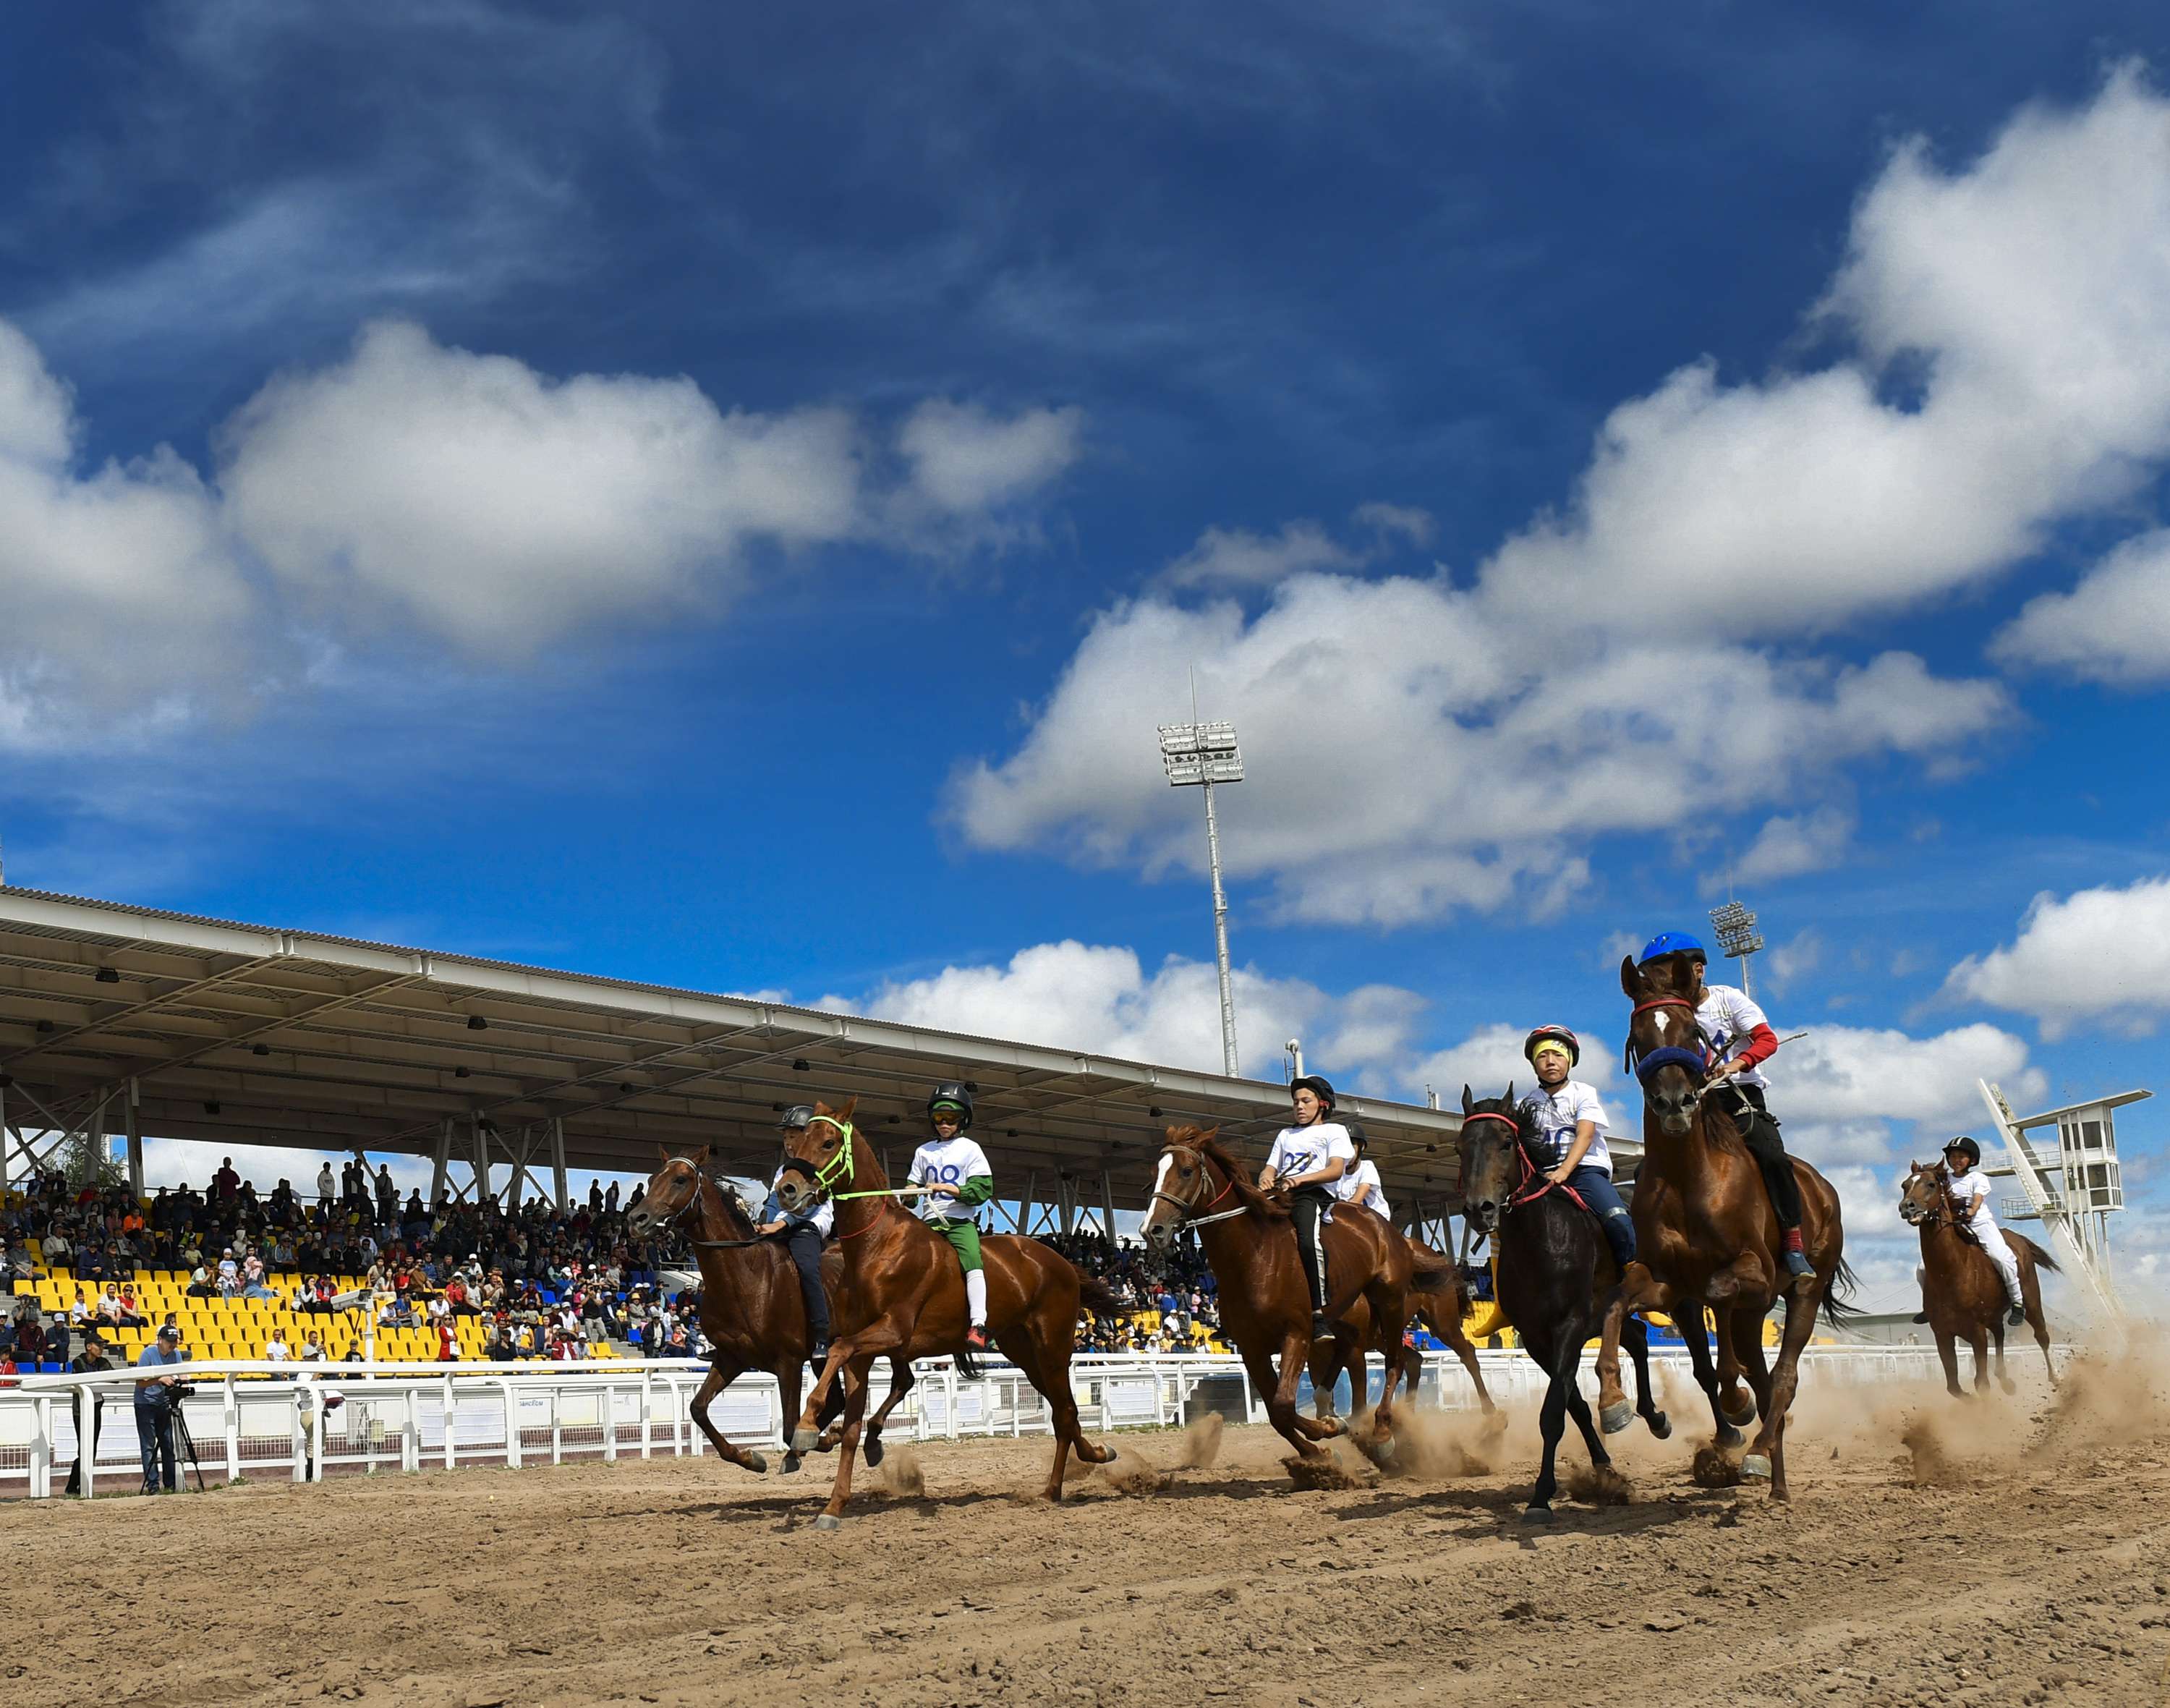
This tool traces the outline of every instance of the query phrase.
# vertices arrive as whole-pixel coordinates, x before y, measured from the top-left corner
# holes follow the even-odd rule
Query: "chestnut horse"
[[[1553,1182],[1528,1145],[1527,1120],[1510,1085],[1504,1097],[1473,1101],[1469,1087],[1463,1087],[1461,1191],[1470,1227],[1494,1241],[1498,1301],[1530,1357],[1547,1373],[1547,1388],[1539,1418],[1544,1450],[1541,1470],[1524,1516],[1530,1523],[1550,1520],[1558,1446],[1570,1416],[1581,1432],[1594,1469],[1603,1473],[1611,1464],[1579,1384],[1583,1350],[1597,1333],[1617,1282],[1611,1256],[1594,1215]],[[1623,1331],[1638,1372],[1638,1412],[1659,1439],[1670,1436],[1670,1422],[1651,1400],[1645,1325],[1631,1316]]]
[[[1300,1417],[1295,1396],[1312,1350],[1312,1305],[1287,1209],[1248,1182],[1243,1165],[1219,1143],[1216,1130],[1169,1127],[1141,1232],[1154,1245],[1164,1245],[1184,1226],[1193,1226],[1216,1280],[1223,1334],[1236,1347],[1274,1427],[1306,1461],[1327,1457],[1316,1441],[1348,1432],[1339,1421]],[[1368,1436],[1350,1438],[1377,1463],[1392,1462],[1392,1401],[1403,1373],[1401,1340],[1412,1288],[1432,1292],[1448,1285],[1454,1266],[1440,1255],[1419,1250],[1376,1213],[1343,1206],[1323,1228],[1329,1296],[1327,1316],[1337,1320],[1329,1369],[1339,1369],[1374,1350],[1386,1358],[1386,1378]]]
[[[628,1218],[630,1229],[671,1226],[690,1239],[703,1278],[701,1325],[711,1346],[711,1372],[692,1403],[692,1417],[724,1459],[760,1475],[767,1470],[765,1454],[733,1446],[710,1422],[708,1413],[713,1398],[748,1370],[767,1371],[777,1378],[783,1416],[797,1416],[810,1345],[804,1304],[795,1266],[780,1242],[759,1236],[735,1193],[724,1189],[706,1173],[708,1148],[690,1159],[674,1158],[661,1147],[662,1164]],[[892,1359],[890,1394],[868,1427],[866,1453],[869,1464],[880,1463],[879,1431],[890,1411],[913,1384],[910,1363],[901,1357]],[[833,1295],[842,1260],[832,1248],[822,1256],[823,1285]],[[792,1450],[783,1462],[786,1475],[799,1469],[800,1454]],[[842,1409],[839,1403],[822,1420],[828,1424]]]
[[[786,1171],[778,1199],[787,1210],[802,1210],[827,1196],[836,1202],[834,1235],[842,1255],[829,1357],[791,1438],[795,1451],[815,1446],[819,1411],[842,1372],[845,1412],[836,1483],[817,1529],[838,1529],[847,1501],[867,1400],[867,1378],[874,1359],[968,1354],[966,1297],[962,1269],[948,1241],[899,1206],[875,1152],[852,1125],[855,1097],[837,1109],[817,1101],[810,1123],[788,1141],[788,1154],[804,1171]],[[1112,1314],[1121,1308],[1110,1290],[1039,1240],[992,1234],[981,1239],[987,1285],[988,1331],[1002,1352],[1049,1402],[1054,1418],[1056,1452],[1044,1495],[1059,1502],[1069,1453],[1092,1464],[1112,1462],[1115,1453],[1084,1438],[1069,1375],[1081,1304]]]
[[[1988,1256],[1965,1231],[1953,1207],[1948,1168],[1941,1161],[1913,1164],[1901,1186],[1899,1210],[1903,1219],[1918,1229],[1924,1272],[1923,1301],[1952,1395],[1965,1398],[1959,1377],[1954,1338],[1963,1334],[1973,1348],[1975,1390],[1986,1392],[1989,1386],[1987,1341],[1994,1339],[1997,1382],[2007,1395],[2015,1389],[2004,1368],[2007,1297],[2002,1278]],[[2009,1229],[2000,1229],[2017,1261],[2023,1307],[2044,1357],[2051,1387],[2058,1385],[2041,1295],[2040,1270],[2057,1271],[2054,1259],[2034,1242]]]
[[[1466,1282],[1451,1260],[1412,1236],[1407,1236],[1420,1262],[1450,1266],[1450,1280],[1439,1293],[1419,1293],[1412,1302],[1415,1319],[1454,1352],[1471,1377],[1484,1416],[1497,1416],[1497,1408],[1488,1391],[1472,1341],[1462,1326],[1470,1308]],[[1350,1378],[1352,1410],[1360,1413],[1369,1396],[1365,1347],[1370,1340],[1369,1305],[1360,1296],[1344,1320],[1350,1333],[1325,1336],[1313,1342],[1308,1368],[1314,1390],[1314,1414],[1323,1421],[1334,1418],[1335,1386],[1344,1370]],[[1414,1347],[1403,1347],[1399,1353],[1412,1404],[1415,1403],[1423,1367],[1423,1354]]]
[[[1627,1052],[1645,1095],[1644,1156],[1635,1179],[1631,1207],[1638,1250],[1606,1317],[1600,1359],[1601,1420],[1607,1433],[1626,1427],[1629,1413],[1619,1381],[1617,1350],[1622,1322],[1629,1310],[1665,1309],[1680,1329],[1697,1381],[1710,1399],[1718,1446],[1739,1444],[1738,1426],[1760,1415],[1761,1427],[1740,1465],[1744,1477],[1769,1480],[1774,1500],[1789,1499],[1783,1454],[1784,1423],[1798,1387],[1798,1365],[1820,1302],[1835,1327],[1848,1312],[1835,1294],[1855,1282],[1845,1259],[1838,1195],[1815,1168],[1791,1157],[1802,1196],[1804,1247],[1815,1274],[1788,1285],[1777,1219],[1756,1165],[1738,1134],[1734,1095],[1707,1083],[1711,1058],[1689,993],[1693,981],[1682,956],[1667,956],[1639,967],[1631,956],[1622,962],[1622,988],[1633,1004]],[[1761,1324],[1783,1287],[1785,1316],[1775,1369],[1765,1366]],[[1711,1305],[1718,1325],[1718,1368],[1713,1371],[1701,1305]],[[1754,1411],[1739,1386],[1744,1372],[1754,1393]]]

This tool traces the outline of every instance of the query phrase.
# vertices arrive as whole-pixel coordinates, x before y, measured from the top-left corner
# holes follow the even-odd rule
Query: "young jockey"
[[[1345,1127],[1330,1116],[1335,1100],[1333,1087],[1323,1076],[1307,1075],[1291,1082],[1292,1124],[1278,1133],[1259,1182],[1261,1190],[1287,1189],[1301,1265],[1312,1294],[1313,1338],[1322,1338],[1332,1331],[1324,1310],[1328,1301],[1326,1266],[1320,1229],[1322,1215],[1334,1202],[1333,1188],[1355,1163],[1355,1151]]]
[[[1686,934],[1666,932],[1650,940],[1639,957],[1644,964],[1667,956],[1685,955],[1691,968],[1692,988],[1684,993],[1695,1005],[1696,1020],[1713,1062],[1706,1083],[1724,1079],[1749,1107],[1735,1111],[1735,1126],[1761,1174],[1782,1232],[1783,1263],[1790,1277],[1796,1279],[1815,1274],[1803,1249],[1799,1185],[1788,1158],[1776,1119],[1769,1115],[1766,1099],[1768,1083],[1759,1066],[1776,1052],[1779,1043],[1761,1009],[1736,988],[1705,984],[1706,954],[1699,940]]]
[[[1573,1191],[1594,1213],[1617,1262],[1622,1272],[1637,1253],[1633,1223],[1614,1185],[1607,1143],[1610,1125],[1594,1088],[1569,1077],[1572,1068],[1579,1063],[1579,1041],[1571,1029],[1553,1024],[1536,1028],[1526,1039],[1525,1053],[1537,1074],[1538,1087],[1521,1106],[1538,1131],[1540,1153],[1552,1161],[1547,1178]]]
[[[826,1358],[829,1338],[827,1301],[819,1271],[823,1243],[830,1235],[834,1217],[834,1203],[826,1197],[810,1212],[787,1213],[782,1210],[774,1189],[782,1183],[787,1165],[778,1168],[756,1232],[764,1236],[780,1237],[796,1268],[810,1335],[810,1362],[818,1368]],[[787,1144],[810,1123],[814,1111],[811,1105],[795,1105],[785,1111],[778,1123]]]
[[[942,1083],[934,1087],[927,1106],[934,1136],[917,1149],[907,1177],[909,1184],[927,1186],[919,1205],[920,1216],[953,1246],[963,1266],[969,1312],[968,1347],[986,1350],[986,1289],[975,1212],[992,1197],[993,1182],[991,1165],[982,1148],[965,1134],[972,1122],[973,1101],[970,1090],[962,1084]]]
[[[1991,1189],[1987,1178],[1979,1171],[1980,1148],[1971,1137],[1961,1136],[1948,1143],[1943,1150],[1950,1177],[1948,1188],[1954,1209],[1997,1271],[2007,1295],[2010,1326],[2020,1326],[2026,1320],[2018,1263],[1995,1221],[1989,1205]]]
[[[1361,1126],[1352,1119],[1341,1122],[1358,1160],[1334,1184],[1335,1197],[1342,1202],[1363,1206],[1391,1222],[1391,1213],[1376,1166],[1368,1158],[1368,1138]]]

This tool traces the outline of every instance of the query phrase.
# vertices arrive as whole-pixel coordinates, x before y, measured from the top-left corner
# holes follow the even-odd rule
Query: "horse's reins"
[[[1193,1206],[1156,1187],[1151,1194],[1151,1200],[1167,1203],[1182,1213],[1181,1228],[1196,1229],[1247,1214],[1250,1206],[1240,1202],[1235,1209],[1211,1215],[1199,1213]],[[1226,1185],[1204,1207],[1208,1211],[1237,1188],[1236,1178],[1232,1174]],[[1203,1163],[1206,1160],[1201,1154],[1200,1160]]]
[[[1508,1125],[1515,1135],[1516,1152],[1522,1171],[1515,1191],[1501,1210],[1501,1216],[1539,1200],[1557,1189],[1587,1213],[1595,1215],[1588,1204],[1572,1187],[1552,1179],[1537,1170],[1528,1152],[1520,1122],[1503,1112],[1483,1111],[1464,1116],[1464,1127],[1472,1121],[1492,1120]],[[1534,1191],[1523,1191],[1533,1178],[1542,1180]]]

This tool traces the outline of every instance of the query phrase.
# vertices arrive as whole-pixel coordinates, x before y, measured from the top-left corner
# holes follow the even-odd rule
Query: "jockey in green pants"
[[[975,1351],[986,1349],[986,1286],[975,1216],[978,1207],[991,1200],[994,1185],[991,1165],[981,1147],[965,1134],[972,1120],[973,1103],[970,1091],[962,1084],[943,1083],[934,1086],[927,1107],[934,1135],[917,1149],[907,1177],[910,1185],[925,1186],[918,1213],[933,1230],[943,1235],[956,1251],[964,1272],[969,1314],[968,1347]]]

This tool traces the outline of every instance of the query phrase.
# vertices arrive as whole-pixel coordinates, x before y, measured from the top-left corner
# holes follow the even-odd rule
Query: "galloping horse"
[[[1471,1377],[1483,1414],[1490,1418],[1498,1413],[1485,1383],[1472,1341],[1462,1325],[1470,1307],[1466,1282],[1450,1259],[1412,1236],[1406,1236],[1420,1264],[1451,1266],[1450,1278],[1440,1292],[1417,1293],[1412,1301],[1415,1319],[1454,1352]],[[1348,1331],[1314,1341],[1307,1368],[1313,1385],[1315,1416],[1325,1422],[1334,1418],[1335,1386],[1344,1369],[1350,1379],[1352,1409],[1360,1412],[1368,1393],[1365,1347],[1371,1341],[1368,1304],[1360,1297],[1343,1320]],[[1399,1354],[1412,1404],[1416,1400],[1424,1355],[1411,1347],[1401,1347]]]
[[[816,1443],[817,1415],[841,1371],[844,1394],[844,1422],[836,1483],[817,1529],[838,1529],[847,1501],[867,1400],[867,1375],[878,1356],[896,1360],[949,1353],[968,1358],[966,1298],[962,1271],[951,1247],[921,1220],[900,1209],[874,1148],[854,1128],[854,1098],[837,1109],[817,1101],[809,1126],[788,1141],[788,1156],[801,1166],[786,1173],[777,1195],[784,1209],[799,1211],[829,1196],[836,1201],[834,1234],[842,1255],[829,1357],[792,1435],[794,1451],[809,1451]],[[987,1280],[988,1329],[998,1347],[1047,1400],[1053,1411],[1056,1448],[1045,1495],[1059,1502],[1070,1451],[1088,1464],[1109,1464],[1116,1454],[1083,1438],[1069,1374],[1081,1303],[1110,1314],[1120,1308],[1111,1291],[1039,1240],[991,1234],[981,1241]]]
[[[1547,1522],[1557,1483],[1554,1461],[1567,1417],[1571,1416],[1581,1432],[1595,1470],[1606,1470],[1611,1464],[1579,1386],[1581,1352],[1598,1331],[1614,1281],[1611,1257],[1592,1215],[1551,1181],[1528,1147],[1524,1118],[1510,1086],[1504,1097],[1476,1101],[1464,1085],[1462,1193],[1470,1227],[1495,1241],[1498,1300],[1528,1353],[1548,1374],[1548,1384],[1540,1417],[1544,1459],[1524,1519]],[[1639,1319],[1629,1318],[1625,1334],[1638,1377],[1638,1409],[1655,1437],[1670,1436],[1670,1422],[1652,1402],[1647,1363],[1647,1332]]]
[[[1919,1229],[1924,1272],[1924,1304],[1947,1379],[1948,1389],[1954,1397],[1966,1397],[1959,1379],[1954,1337],[1963,1333],[1973,1348],[1975,1389],[1986,1392],[1989,1384],[1986,1341],[1994,1338],[1997,1381],[2007,1394],[2015,1390],[2003,1368],[2007,1301],[2003,1282],[1986,1254],[1964,1234],[1951,1210],[1948,1170],[1942,1162],[1913,1163],[1902,1185],[1899,1208],[1902,1218]],[[2024,1309],[2043,1355],[2052,1388],[2058,1385],[2041,1295],[2040,1271],[2059,1268],[2052,1257],[2035,1243],[2009,1229],[2000,1229],[2017,1262]]]
[[[1312,1304],[1286,1209],[1245,1181],[1243,1167],[1218,1141],[1216,1130],[1169,1127],[1142,1233],[1154,1245],[1164,1244],[1184,1225],[1194,1226],[1216,1279],[1223,1332],[1237,1347],[1274,1427],[1305,1460],[1325,1458],[1316,1441],[1348,1432],[1339,1421],[1301,1418],[1295,1395],[1312,1349]],[[1378,1350],[1386,1358],[1386,1379],[1370,1434],[1355,1443],[1379,1463],[1392,1459],[1392,1406],[1403,1371],[1401,1338],[1412,1288],[1431,1292],[1449,1284],[1453,1266],[1437,1254],[1414,1249],[1404,1236],[1374,1213],[1343,1211],[1323,1229],[1330,1292],[1327,1315],[1337,1321],[1330,1369],[1339,1369],[1354,1356],[1360,1376],[1364,1352]]]
[[[691,1415],[721,1457],[760,1475],[767,1471],[766,1455],[730,1444],[707,1415],[711,1400],[744,1373],[762,1369],[776,1376],[784,1416],[796,1416],[810,1341],[796,1269],[781,1243],[758,1236],[735,1194],[723,1189],[706,1173],[707,1148],[691,1159],[675,1158],[662,1149],[662,1165],[648,1182],[640,1202],[628,1216],[633,1230],[685,1223],[703,1277],[701,1325],[712,1347],[710,1373],[694,1399]],[[868,1427],[866,1453],[870,1464],[880,1462],[879,1432],[890,1411],[913,1384],[908,1360],[892,1358],[890,1395]],[[833,1296],[842,1259],[832,1250],[822,1258],[823,1284]],[[786,1475],[799,1469],[800,1454],[788,1451],[782,1467]],[[826,1425],[842,1409],[839,1403],[822,1420]]]
[[[1631,1309],[1667,1309],[1681,1332],[1697,1381],[1710,1399],[1719,1446],[1740,1444],[1739,1426],[1760,1414],[1761,1425],[1740,1466],[1744,1477],[1770,1480],[1774,1500],[1789,1499],[1783,1453],[1784,1423],[1797,1389],[1799,1357],[1812,1331],[1819,1298],[1835,1326],[1847,1313],[1834,1293],[1855,1281],[1843,1258],[1843,1233],[1837,1194],[1820,1173],[1799,1158],[1790,1158],[1801,1189],[1804,1247],[1815,1274],[1794,1282],[1784,1294],[1786,1314],[1775,1370],[1766,1367],[1761,1328],[1784,1277],[1780,1230],[1765,1185],[1718,1087],[1705,1084],[1710,1061],[1680,956],[1667,956],[1639,968],[1631,956],[1621,966],[1622,989],[1633,1004],[1627,1052],[1645,1093],[1644,1156],[1635,1179],[1632,1207],[1638,1250],[1606,1315],[1600,1357],[1601,1420],[1607,1433],[1625,1427],[1629,1415],[1618,1379],[1617,1348],[1623,1320]],[[1713,1373],[1700,1305],[1712,1305],[1718,1323],[1718,1368]],[[1744,1371],[1755,1394],[1754,1412],[1739,1386]]]

